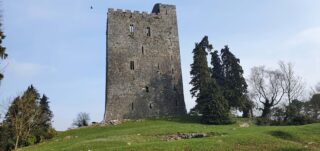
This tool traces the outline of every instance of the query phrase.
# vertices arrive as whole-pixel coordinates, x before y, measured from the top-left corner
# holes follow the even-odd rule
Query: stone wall
[[[151,13],[125,10],[116,9],[118,10],[109,9],[107,21],[107,63],[106,102],[106,108],[104,120],[107,121],[118,119],[134,119],[161,116],[174,116],[186,113],[183,92],[183,88],[181,71],[180,56],[177,22],[175,6],[171,5],[156,4]]]

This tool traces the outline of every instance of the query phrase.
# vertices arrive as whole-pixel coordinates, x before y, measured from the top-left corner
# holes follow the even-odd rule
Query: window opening
[[[134,105],[132,101],[131,106],[131,110],[135,109],[134,108]]]
[[[147,93],[148,91],[149,93],[149,87],[147,86],[145,88]]]
[[[149,26],[148,28],[147,26],[146,31],[147,36],[151,36],[151,30]]]
[[[149,105],[150,110],[151,109],[153,108],[153,107],[151,103]]]
[[[130,61],[130,69],[133,70],[134,70],[134,61]]]
[[[144,47],[142,45],[141,51],[142,49],[142,54],[144,54]]]
[[[131,24],[129,26],[129,32],[132,33],[134,32],[134,26],[135,25]]]

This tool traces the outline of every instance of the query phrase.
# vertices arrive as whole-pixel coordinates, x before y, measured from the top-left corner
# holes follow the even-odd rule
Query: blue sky
[[[189,93],[190,67],[192,60],[192,51],[195,42],[199,41],[204,35],[208,35],[211,42],[216,49],[220,50],[224,45],[228,44],[234,54],[240,59],[247,78],[251,67],[264,64],[268,67],[276,67],[279,60],[289,61],[294,64],[296,73],[301,76],[309,88],[320,81],[320,1],[316,0],[235,0],[200,0],[196,1],[186,0],[175,1],[171,0],[139,0],[133,1],[123,0],[7,0],[2,2],[4,31],[7,36],[4,42],[10,57],[6,60],[5,77],[1,84],[0,91],[0,104],[5,104],[14,97],[20,94],[32,83],[41,93],[45,93],[50,99],[54,117],[53,126],[59,130],[64,130],[71,126],[72,121],[79,112],[89,112],[92,121],[101,121],[104,113],[105,69],[105,45],[106,20],[107,8],[117,8],[144,11],[150,12],[154,4],[159,2],[176,5],[177,9],[181,56],[184,85],[185,99],[188,109],[192,108],[195,104]],[[90,10],[91,4],[94,9]]]

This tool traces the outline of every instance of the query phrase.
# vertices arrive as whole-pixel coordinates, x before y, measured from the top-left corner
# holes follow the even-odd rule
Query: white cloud
[[[27,78],[31,78],[38,75],[43,71],[47,70],[48,68],[48,67],[36,63],[26,62],[20,62],[13,59],[9,59],[11,60],[8,60],[8,64],[6,68],[7,72],[8,72],[14,76]]]
[[[309,28],[302,31],[298,33],[286,42],[286,45],[290,48],[294,48],[298,46],[305,45],[303,46],[313,47],[317,49],[319,49],[320,47],[320,27],[315,27],[313,28]]]
[[[293,56],[292,59],[293,60],[295,65],[298,70],[297,71],[302,77],[306,79],[309,86],[313,85],[320,80],[319,78],[320,72],[320,27],[313,27],[315,28],[311,28],[305,29],[295,35],[287,41],[284,45],[285,48],[288,56]],[[290,53],[293,52],[294,54]]]

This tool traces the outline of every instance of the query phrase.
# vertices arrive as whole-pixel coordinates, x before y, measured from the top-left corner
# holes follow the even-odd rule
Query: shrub
[[[297,117],[293,117],[288,123],[288,125],[301,125],[310,124],[316,122],[314,119],[308,116],[295,116]]]
[[[259,125],[265,126],[268,125],[272,125],[273,121],[271,119],[263,117],[258,117],[260,118],[256,118],[256,124]]]
[[[73,121],[73,125],[79,127],[88,126],[89,124],[90,119],[89,114],[84,112],[80,112],[77,116],[77,118]]]

